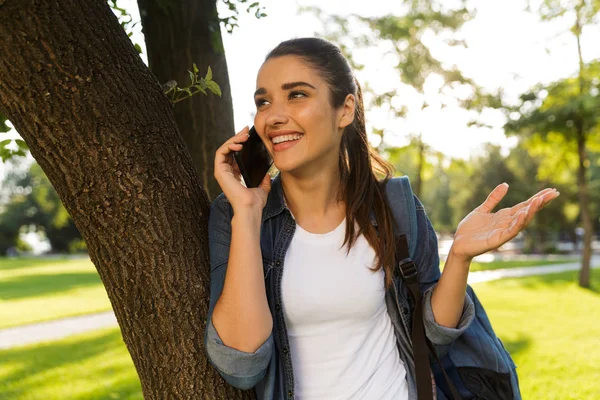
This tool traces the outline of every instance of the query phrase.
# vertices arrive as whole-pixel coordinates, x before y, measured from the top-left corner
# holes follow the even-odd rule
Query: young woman
[[[414,399],[416,394],[410,335],[398,322],[400,310],[389,300],[394,264],[392,216],[395,201],[386,202],[383,186],[392,175],[392,167],[368,146],[361,91],[348,64],[337,47],[322,39],[304,38],[281,42],[267,57],[257,76],[255,127],[281,173],[272,181],[267,174],[258,188],[248,189],[243,185],[231,152],[240,150],[248,137],[247,127],[226,142],[216,151],[214,171],[223,192],[212,204],[209,226],[211,272],[210,301],[205,343],[210,360],[227,382],[242,389],[254,388],[259,399]],[[491,213],[509,189],[504,183],[495,188],[486,201],[460,223],[441,278],[433,280],[423,295],[423,316],[426,334],[435,345],[450,344],[466,329],[473,317],[473,303],[465,292],[470,259],[510,240],[530,222],[536,212],[559,194],[550,188],[511,208]],[[416,198],[420,239],[415,258],[416,264],[434,268],[439,277],[438,243],[421,203]]]

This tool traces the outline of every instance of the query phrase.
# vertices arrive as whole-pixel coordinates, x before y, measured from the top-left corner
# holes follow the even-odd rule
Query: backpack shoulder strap
[[[415,303],[411,335],[414,359],[417,391],[419,400],[433,400],[433,393],[429,360],[429,352],[440,366],[440,367],[451,391],[453,400],[458,400],[462,398],[458,392],[444,369],[431,342],[426,338],[422,316],[423,312],[421,301],[422,297],[419,289],[417,268],[412,259],[416,251],[418,229],[417,222],[416,205],[408,176],[393,178],[386,184],[386,195],[396,223],[394,228],[397,264],[403,278]]]
[[[386,196],[394,217],[395,250],[397,267],[415,302],[411,336],[413,347],[417,391],[419,400],[433,400],[433,395],[428,353],[424,328],[422,320],[422,307],[421,294],[419,289],[417,268],[412,260],[416,247],[418,230],[416,216],[416,207],[410,182],[407,176],[391,179],[386,185]]]
[[[391,178],[386,185],[386,196],[390,205],[394,217],[395,223],[394,232],[396,237],[406,235],[408,243],[408,255],[403,255],[401,259],[414,257],[417,243],[417,224],[416,207],[410,182],[408,176]]]

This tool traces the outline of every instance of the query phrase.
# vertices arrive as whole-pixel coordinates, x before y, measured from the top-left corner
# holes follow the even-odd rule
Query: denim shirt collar
[[[271,181],[271,189],[267,199],[266,205],[263,211],[262,222],[264,222],[268,219],[278,215],[285,210],[289,210],[284,196],[280,172]],[[370,215],[371,224],[375,227],[378,227],[374,212],[371,208]]]

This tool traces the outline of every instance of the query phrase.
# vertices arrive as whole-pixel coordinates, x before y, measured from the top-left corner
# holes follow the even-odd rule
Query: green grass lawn
[[[109,310],[111,306],[104,288],[90,259],[44,258],[21,257],[23,258],[0,258],[0,329],[30,323]],[[508,262],[472,263],[471,271],[487,269],[509,268],[536,265],[548,265],[566,261],[506,261]]]
[[[17,348],[0,352],[0,397],[4,400],[104,400],[117,399],[124,400],[143,399],[139,380],[130,357],[123,342],[118,327],[70,337],[64,340]]]
[[[577,272],[572,272],[483,283],[473,285],[488,313],[495,329],[513,356],[518,368],[523,399],[565,400],[600,399],[600,351],[598,344],[600,333],[600,275],[596,269],[592,278],[596,283],[591,290],[581,289],[576,284]],[[141,399],[140,387],[131,361],[117,329],[111,329],[72,337],[56,342],[0,351],[0,392],[3,400],[87,399],[93,400],[116,399]]]
[[[94,266],[88,258],[78,259],[72,259],[0,258],[0,329],[13,326],[76,315],[110,310],[111,306],[104,288]]]
[[[523,399],[565,400],[600,399],[600,349],[599,345],[600,331],[600,277],[597,270],[592,270],[594,284],[591,290],[583,289],[576,284],[578,272],[571,272],[474,284],[473,287],[489,315],[495,330],[513,356],[518,370]]]
[[[543,266],[559,264],[578,262],[579,260],[575,258],[571,259],[559,260],[550,260],[542,261],[538,260],[524,261],[503,261],[481,262],[471,262],[470,272],[479,271],[490,270],[503,269],[524,267],[537,266]],[[442,270],[445,263],[443,260],[440,264],[440,267]]]

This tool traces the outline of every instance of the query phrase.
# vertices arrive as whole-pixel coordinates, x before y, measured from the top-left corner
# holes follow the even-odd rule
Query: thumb
[[[488,196],[487,198],[477,209],[482,212],[486,213],[490,213],[500,202],[504,198],[508,191],[509,185],[506,183],[502,183],[495,188]]]
[[[258,187],[265,191],[266,195],[267,194],[270,192],[271,186],[271,176],[267,173],[261,182]]]

